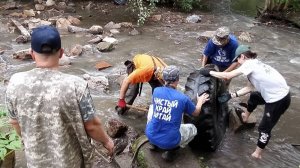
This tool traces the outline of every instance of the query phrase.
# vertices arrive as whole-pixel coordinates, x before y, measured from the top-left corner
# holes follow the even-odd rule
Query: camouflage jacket
[[[21,129],[22,139],[24,143],[25,153],[28,167],[33,168],[40,167],[70,168],[79,167],[89,167],[94,151],[94,149],[86,132],[84,126],[84,122],[93,118],[95,114],[93,104],[86,81],[76,76],[65,74],[55,70],[36,68],[29,71],[17,73],[12,76],[8,85],[6,93],[6,102],[10,117],[17,120]]]

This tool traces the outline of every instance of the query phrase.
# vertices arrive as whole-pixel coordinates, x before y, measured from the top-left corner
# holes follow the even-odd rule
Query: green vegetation
[[[22,147],[20,138],[10,125],[8,122],[8,120],[7,113],[5,109],[0,107],[0,131],[1,129],[0,136],[0,160],[4,160],[5,157],[15,150],[19,149]]]

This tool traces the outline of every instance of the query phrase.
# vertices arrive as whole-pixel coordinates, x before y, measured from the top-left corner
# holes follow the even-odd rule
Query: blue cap
[[[51,54],[57,52],[60,48],[61,50],[61,39],[59,33],[56,28],[55,28],[51,26],[41,26],[34,29],[31,35],[31,47],[35,52],[45,54]]]

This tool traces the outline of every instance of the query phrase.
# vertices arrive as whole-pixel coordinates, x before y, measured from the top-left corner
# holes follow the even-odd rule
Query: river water
[[[243,31],[248,32],[252,35],[253,43],[240,42],[251,45],[253,51],[258,52],[258,58],[277,69],[285,78],[290,86],[292,97],[292,102],[290,107],[282,117],[273,130],[271,139],[269,144],[264,151],[262,160],[255,160],[250,157],[256,146],[256,139],[258,135],[257,126],[254,129],[246,130],[236,134],[228,130],[220,146],[216,152],[210,153],[197,153],[198,157],[203,157],[205,164],[209,167],[243,167],[247,168],[256,167],[299,167],[300,163],[300,148],[293,147],[291,144],[300,144],[300,103],[300,76],[298,73],[300,70],[300,32],[298,29],[283,27],[270,27],[258,24],[253,18],[237,14],[231,12],[231,6],[225,1],[220,1],[218,10],[213,10],[212,13],[204,13],[196,12],[194,13],[203,15],[202,22],[195,24],[167,22],[159,23],[149,22],[144,26],[138,29],[142,34],[135,36],[129,36],[127,30],[123,31],[115,36],[120,42],[112,52],[103,53],[99,52],[95,49],[91,52],[83,55],[77,58],[72,59],[72,65],[60,68],[62,71],[76,75],[81,76],[86,73],[92,76],[111,76],[124,74],[125,70],[123,63],[126,59],[131,59],[134,54],[141,53],[149,53],[160,57],[167,63],[176,65],[181,67],[180,90],[183,90],[186,79],[189,73],[200,67],[199,60],[202,51],[206,43],[196,39],[200,33],[209,30],[214,30],[220,26],[229,26],[233,32],[237,33]],[[1,88],[0,105],[4,105],[5,82],[13,73],[30,69],[34,67],[34,62],[30,61],[20,61],[11,59],[12,53],[17,50],[29,48],[29,44],[17,44],[11,40],[16,38],[19,33],[7,33],[6,18],[1,17],[0,30],[1,36],[0,43],[0,47],[6,49],[5,53],[1,57]],[[118,87],[112,87],[108,93],[103,93],[96,90],[92,90],[93,99],[99,115],[104,121],[110,118],[117,118],[136,128],[141,134],[145,126],[146,116],[142,112],[131,111],[127,114],[123,116],[119,116],[115,113],[114,108],[118,99],[119,90]],[[110,10],[110,4],[103,8],[109,12],[105,14],[100,10],[87,12],[85,11],[77,11],[77,14],[83,16],[81,27],[89,27],[94,24],[102,25],[103,26],[110,21],[118,22],[127,21],[133,21],[128,13],[120,6]],[[62,33],[63,47],[68,48],[75,44],[85,45],[87,41],[92,38],[85,35]],[[150,104],[150,100],[151,90],[149,85],[145,84],[141,96],[137,98],[135,105],[142,105],[146,106]],[[232,81],[229,90],[236,90],[244,86],[246,82],[245,78],[239,77]],[[111,68],[99,71],[94,68],[96,62],[101,60],[106,61],[113,65]],[[167,9],[159,10],[163,17],[167,14],[170,14]],[[258,108],[256,111],[259,121],[263,108]],[[231,100],[229,105],[234,105],[241,100]],[[189,14],[181,14],[185,18]],[[175,15],[179,14],[174,12]]]

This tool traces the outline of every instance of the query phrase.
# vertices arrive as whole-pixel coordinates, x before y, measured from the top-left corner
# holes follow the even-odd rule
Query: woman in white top
[[[230,72],[221,72],[211,71],[205,68],[201,69],[201,73],[206,76],[210,75],[218,78],[229,79],[236,77],[243,74],[247,76],[248,80],[247,86],[241,89],[234,93],[227,93],[227,100],[250,93],[250,96],[246,106],[247,110],[242,113],[243,122],[247,122],[249,116],[258,105],[265,105],[264,114],[258,128],[259,134],[256,150],[252,153],[252,157],[261,159],[262,150],[264,149],[270,139],[272,129],[278,121],[280,117],[288,108],[290,104],[291,100],[289,91],[289,87],[286,82],[282,75],[276,70],[270,66],[263,63],[256,58],[257,54],[251,51],[249,46],[245,45],[241,45],[236,49],[235,56],[233,61],[237,59],[238,63],[242,65],[238,68]]]

